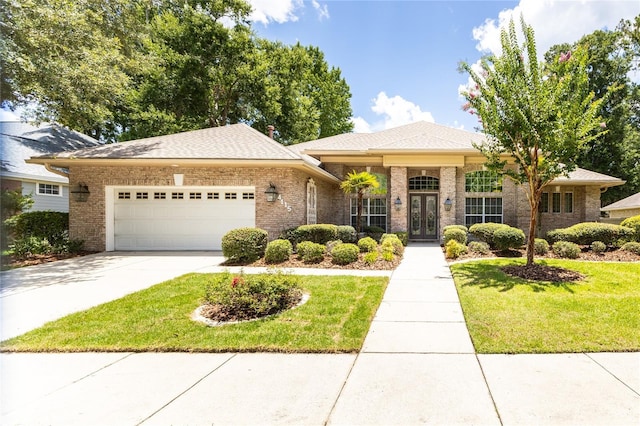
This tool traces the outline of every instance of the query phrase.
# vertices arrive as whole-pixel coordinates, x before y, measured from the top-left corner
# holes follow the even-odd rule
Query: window
[[[573,213],[573,193],[571,192],[565,192],[564,195],[564,213]]]
[[[409,179],[409,190],[426,191],[435,191],[439,190],[439,179],[434,177],[426,176],[416,176],[418,177],[413,177]]]
[[[362,218],[361,216],[362,226],[375,226],[383,229],[386,231],[387,214],[386,199],[382,198],[363,198]],[[350,210],[351,220],[351,224],[354,228],[357,223],[357,198],[351,198]]]
[[[465,200],[465,225],[468,227],[476,223],[485,223],[487,222],[502,223],[503,219],[502,198],[500,197],[467,197]]]
[[[146,192],[137,192],[136,195],[136,199],[148,199],[148,193]]]
[[[242,193],[242,199],[248,200],[249,199],[253,199],[255,198],[254,193]]]
[[[154,199],[166,199],[166,193],[162,192],[155,192],[154,195]]]
[[[118,195],[118,199],[130,199],[131,197],[130,192],[119,192]]]
[[[37,188],[37,194],[40,195],[48,195],[61,196],[61,186],[56,184],[52,184],[38,183]]]
[[[192,192],[189,194],[189,198],[192,199],[200,199],[202,198],[202,194],[200,193]]]
[[[174,199],[184,199],[184,193],[178,192],[172,192],[172,194],[171,198]]]
[[[237,193],[227,193],[229,192],[225,193],[225,199],[237,199]]]
[[[552,212],[555,213],[560,213],[561,211],[561,194],[558,192],[554,192],[552,195]]]
[[[207,199],[219,199],[219,193],[215,192],[216,193],[207,193]]]
[[[544,191],[541,195],[541,199],[538,208],[540,213],[548,213],[549,211],[549,193]]]
[[[494,172],[479,170],[481,171],[470,172],[465,174],[465,192],[502,192],[502,176]]]

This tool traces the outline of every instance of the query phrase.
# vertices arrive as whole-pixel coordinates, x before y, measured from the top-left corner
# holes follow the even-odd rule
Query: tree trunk
[[[541,191],[537,189],[531,191],[531,194],[529,199],[530,209],[530,222],[529,231],[526,250],[527,260],[526,266],[533,265],[534,261],[535,247],[536,230],[538,217],[538,208],[540,200]]]
[[[360,192],[358,192],[357,197],[357,219],[356,224],[357,232],[360,233],[361,231],[361,218],[362,214],[363,194]]]

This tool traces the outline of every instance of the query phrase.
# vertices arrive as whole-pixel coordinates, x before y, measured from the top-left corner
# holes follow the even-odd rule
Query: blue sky
[[[572,42],[597,29],[614,28],[621,19],[631,19],[640,13],[640,0],[560,0],[478,1],[449,0],[445,1],[419,0],[408,1],[350,0],[249,0],[253,7],[253,27],[259,36],[289,44],[299,43],[320,47],[330,66],[339,68],[351,89],[355,131],[360,132],[376,131],[420,120],[426,120],[449,126],[473,130],[477,124],[476,118],[460,110],[463,101],[458,94],[460,86],[468,82],[467,76],[457,72],[459,61],[475,63],[483,53],[499,52],[499,30],[513,16],[517,22],[521,14],[534,29],[540,56],[555,43]],[[7,112],[0,112],[0,118],[7,118]]]
[[[476,119],[459,109],[463,102],[458,93],[459,87],[467,83],[467,76],[458,72],[457,67],[460,61],[475,63],[483,53],[493,51],[499,54],[499,28],[513,16],[518,22],[521,12],[527,23],[534,27],[540,56],[555,43],[576,41],[583,35],[598,29],[615,27],[621,18],[630,19],[640,14],[640,1],[561,1],[539,0],[504,1],[350,1],[250,0],[254,7],[254,30],[262,37],[290,44],[298,43],[320,47],[329,65],[339,68],[350,87],[356,131],[375,131],[419,120],[429,120],[440,124],[474,130]]]

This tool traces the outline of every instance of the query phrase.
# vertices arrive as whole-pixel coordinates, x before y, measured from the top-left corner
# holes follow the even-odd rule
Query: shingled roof
[[[570,172],[568,177],[562,176],[555,179],[551,182],[552,184],[593,185],[599,185],[606,187],[621,185],[625,183],[625,181],[618,178],[584,169],[578,168],[571,172]]]
[[[630,209],[635,209],[640,208],[640,192],[606,206],[600,209],[602,211],[625,210]]]

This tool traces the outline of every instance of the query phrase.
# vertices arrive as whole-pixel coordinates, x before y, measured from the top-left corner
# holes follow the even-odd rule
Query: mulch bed
[[[386,261],[380,258],[375,262],[371,264],[366,263],[363,259],[364,255],[360,253],[358,261],[345,265],[339,265],[332,263],[331,258],[327,257],[320,263],[306,263],[299,259],[293,254],[288,261],[276,264],[272,263],[267,263],[262,259],[252,263],[239,265],[234,263],[226,262],[223,264],[227,266],[266,267],[271,267],[280,269],[299,268],[341,269],[344,270],[393,270],[399,265],[401,258],[395,255],[393,261]]]
[[[555,282],[568,282],[579,281],[585,278],[583,275],[577,272],[558,267],[536,264],[528,266],[524,265],[518,266],[508,266],[501,268],[502,271],[509,275],[529,280]]]
[[[95,252],[84,251],[84,252],[75,253],[53,254],[30,255],[30,256],[23,258],[18,258],[12,255],[8,256],[2,256],[1,270],[6,270],[28,266],[31,266],[40,264],[53,262],[61,260],[83,256],[95,253]]]
[[[640,262],[640,256],[628,251],[618,250],[610,250],[600,254],[595,253],[584,247],[577,260],[588,261],[611,262]],[[487,254],[481,254],[470,251],[456,259],[446,259],[450,263],[475,259],[507,257],[512,258],[526,258],[526,252],[523,248],[518,250],[511,250],[506,253],[498,251],[492,251]],[[562,259],[554,254],[551,250],[546,255],[542,256],[536,255],[534,259]]]

